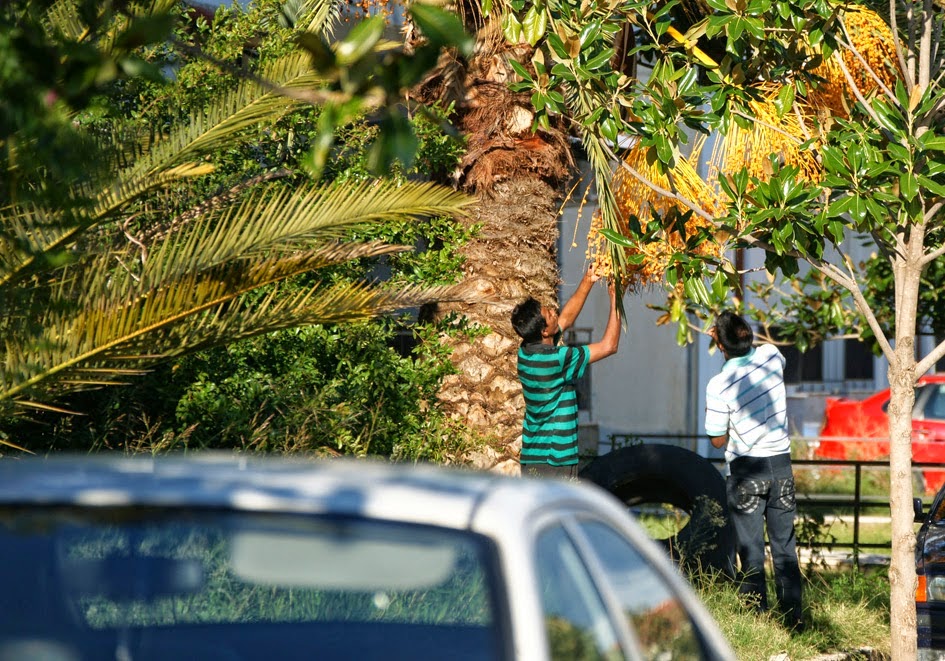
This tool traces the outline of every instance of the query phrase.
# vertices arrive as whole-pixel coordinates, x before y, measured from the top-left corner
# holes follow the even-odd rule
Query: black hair
[[[746,355],[751,351],[754,339],[752,330],[748,323],[740,316],[730,311],[725,311],[720,314],[715,323],[717,341],[730,357],[740,357]]]
[[[517,334],[522,338],[524,343],[534,343],[542,341],[542,332],[546,329],[547,323],[542,313],[539,301],[531,297],[516,305],[512,312],[511,319],[512,325]]]

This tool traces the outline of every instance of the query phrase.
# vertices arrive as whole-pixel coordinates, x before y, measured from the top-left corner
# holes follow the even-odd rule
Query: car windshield
[[[301,658],[431,658],[500,659],[493,554],[488,540],[474,534],[428,527],[339,518],[223,512],[183,513],[174,510],[127,508],[97,510],[34,509],[0,511],[0,553],[3,591],[0,602],[0,658],[12,658],[39,646],[45,659],[120,658],[284,659]]]

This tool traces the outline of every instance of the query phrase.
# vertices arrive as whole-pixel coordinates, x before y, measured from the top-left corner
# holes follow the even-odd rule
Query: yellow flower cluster
[[[710,180],[714,181],[721,175],[733,174],[746,168],[749,176],[764,180],[771,174],[771,156],[774,155],[782,166],[791,165],[799,168],[799,176],[809,181],[819,181],[822,175],[813,150],[801,150],[800,145],[807,139],[812,128],[809,118],[790,109],[780,117],[775,102],[782,87],[775,85],[761,86],[760,98],[751,100],[748,104],[752,119],[750,128],[744,129],[735,123],[723,138],[716,142],[710,161]]]
[[[659,216],[662,221],[662,235],[659,241],[644,243],[625,248],[612,247],[600,233],[602,222],[599,212],[592,218],[588,241],[587,256],[597,274],[603,277],[611,277],[615,272],[613,259],[622,257],[617,250],[624,250],[624,257],[641,254],[645,255],[644,263],[616,269],[621,275],[621,285],[631,288],[656,282],[662,278],[673,251],[684,246],[685,238],[671,228],[679,213],[683,213],[689,208],[674,198],[657,191],[621,166],[614,176],[612,184],[619,213],[622,220],[621,234],[628,235],[628,219],[634,215],[642,226]],[[641,177],[662,189],[676,194],[695,203],[710,215],[716,215],[720,209],[718,194],[697,172],[694,163],[698,163],[701,152],[701,141],[687,159],[678,158],[674,167],[661,173],[653,150],[636,145],[629,149],[623,159],[624,163]],[[689,236],[702,227],[709,227],[712,223],[695,213],[687,220],[683,232]],[[698,248],[702,253],[718,255],[720,249],[716,244],[704,243]]]
[[[843,48],[835,52],[813,72],[827,80],[809,93],[808,102],[816,108],[826,108],[839,116],[848,117],[848,108],[856,99],[844,74],[841,62],[845,65],[861,94],[866,98],[878,87],[877,78],[889,89],[893,89],[901,74],[892,31],[884,19],[874,11],[860,6],[851,6],[844,10],[841,19],[854,50]]]

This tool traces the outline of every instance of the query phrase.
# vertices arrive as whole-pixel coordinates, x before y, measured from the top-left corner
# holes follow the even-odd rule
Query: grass
[[[868,658],[862,650],[867,649],[888,656],[890,652],[889,580],[886,568],[834,568],[815,563],[803,567],[804,579],[805,631],[793,634],[771,613],[759,614],[739,596],[736,585],[723,577],[701,574],[689,577],[691,582],[719,625],[739,660],[765,660],[784,654],[793,661],[812,659],[825,654],[861,651],[859,658]],[[800,546],[826,550],[823,545],[828,542],[836,550],[852,550],[853,531],[852,506],[811,506],[803,503],[800,508],[796,526]],[[857,482],[853,468],[794,465],[797,493],[853,499]],[[889,469],[865,467],[860,475],[860,493],[863,498],[881,500],[889,497]],[[888,544],[891,537],[889,521],[860,520],[859,543]],[[861,516],[890,516],[887,507],[862,508]],[[769,566],[769,600],[773,602],[775,593]],[[861,548],[861,553],[888,551]],[[916,488],[916,496],[922,495],[922,488]]]
[[[782,654],[795,661],[814,658],[822,654],[869,649],[888,655],[890,651],[889,624],[889,599],[888,580],[885,571],[855,570],[830,571],[808,569],[805,574],[804,593],[806,628],[802,633],[790,633],[772,613],[759,614],[738,595],[735,584],[718,576],[698,575],[691,578],[692,583],[734,650],[737,659],[764,660]],[[769,599],[773,599],[774,591],[769,580]]]

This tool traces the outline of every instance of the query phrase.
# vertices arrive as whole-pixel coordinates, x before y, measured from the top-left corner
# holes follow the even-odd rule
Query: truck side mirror
[[[919,523],[924,523],[925,519],[925,515],[923,511],[923,504],[921,498],[913,498],[914,522]]]

